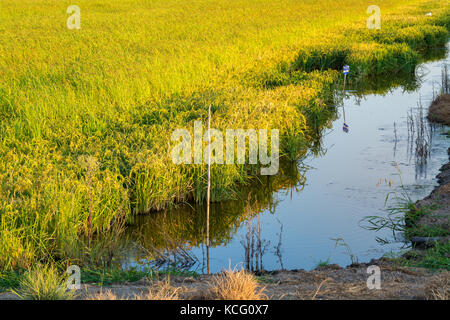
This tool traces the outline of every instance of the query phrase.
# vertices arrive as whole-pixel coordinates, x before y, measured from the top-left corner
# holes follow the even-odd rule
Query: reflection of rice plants
[[[252,271],[263,271],[262,258],[265,253],[270,242],[261,238],[261,227],[260,218],[259,214],[246,221],[246,225],[247,231],[245,237],[241,242],[244,248],[245,254],[245,261],[246,269]],[[251,208],[248,202],[247,209],[251,213]],[[250,194],[249,199],[250,201]]]
[[[442,69],[442,75],[441,90],[441,94],[449,94],[450,92],[450,88],[448,71],[448,67],[449,66],[445,65],[444,66]]]
[[[431,155],[432,137],[434,126],[424,119],[425,118],[421,101],[419,99],[418,108],[410,110],[407,117],[408,139],[408,155],[410,158],[414,157],[416,168],[416,177],[419,176],[426,175],[426,165]],[[449,93],[450,91],[448,75],[448,68],[446,64],[442,69],[441,83],[439,92],[442,94]],[[433,88],[433,101],[436,94]]]
[[[157,270],[170,269],[188,270],[199,262],[197,257],[186,250],[185,245],[173,238],[163,230],[161,234],[165,244],[165,249],[158,248],[147,242],[145,246],[139,245],[139,249],[146,253],[147,257],[147,263]],[[142,233],[140,237],[143,237]]]
[[[280,265],[281,269],[284,270],[284,267],[282,257],[282,251],[281,249],[282,245],[282,241],[283,225],[280,221],[280,220],[276,218],[277,221],[280,225],[280,231],[278,235],[279,236],[279,240],[277,245],[275,248],[275,253],[278,258]]]
[[[245,239],[241,241],[242,246],[243,245],[245,253],[245,265],[247,270],[254,271],[262,271],[263,267],[262,260],[263,256],[267,250],[267,246],[269,245],[269,241],[261,239],[261,229],[260,218],[258,214],[256,217],[251,219],[246,222],[246,226],[247,230]]]
[[[395,157],[395,156],[397,148],[398,139],[397,132],[396,122],[394,122],[394,159]]]
[[[421,102],[419,100],[417,109],[411,109],[407,117],[408,139],[408,155],[410,159],[414,157],[416,172],[416,178],[419,176],[426,175],[426,166],[430,155],[432,140],[432,128],[425,119]]]

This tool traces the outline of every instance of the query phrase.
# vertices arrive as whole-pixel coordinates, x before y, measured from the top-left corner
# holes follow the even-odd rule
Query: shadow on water
[[[225,247],[241,232],[240,242],[245,268],[256,271],[264,269],[263,258],[270,249],[278,261],[279,268],[283,269],[283,237],[286,225],[276,217],[278,231],[272,240],[265,239],[262,232],[267,227],[260,218],[266,214],[275,215],[280,202],[279,197],[288,198],[301,193],[307,185],[307,173],[310,169],[303,160],[294,162],[281,161],[279,175],[260,177],[247,186],[240,188],[236,199],[211,204],[210,213],[210,248]],[[183,204],[169,210],[136,217],[132,224],[127,230],[127,236],[131,238],[133,245],[122,260],[122,267],[145,265],[163,269],[172,268],[195,270],[204,272],[206,264],[205,232],[206,228],[206,207],[202,205]],[[343,100],[354,98],[354,105],[359,105],[369,95],[386,95],[400,88],[402,92],[414,92],[421,86],[428,73],[426,66],[420,64],[414,73],[389,75],[385,77],[350,79],[344,93],[342,89],[343,83],[336,82],[334,101],[337,108],[331,108],[323,124],[316,131],[308,154],[316,158],[327,156],[322,143],[324,128],[339,117],[337,110],[344,105]],[[417,148],[424,147],[418,161],[423,161],[416,167],[423,172],[429,153],[431,135],[426,132],[431,129],[423,123],[423,113],[421,105],[419,115],[411,109],[411,114],[406,115],[411,136],[408,136],[408,145],[411,149],[411,155],[418,154]],[[445,59],[446,55],[445,47],[425,52],[425,59],[435,61]],[[394,121],[394,159],[397,147],[397,125]],[[416,138],[417,131],[422,133],[421,138]],[[417,139],[421,139],[422,146],[417,145]],[[221,264],[220,268],[227,267]],[[193,254],[193,248],[197,253]]]

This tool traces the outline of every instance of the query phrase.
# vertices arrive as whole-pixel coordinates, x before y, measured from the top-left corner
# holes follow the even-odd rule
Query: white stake
[[[207,214],[206,221],[207,227],[206,225],[207,230],[206,233],[207,233],[206,237],[207,253],[207,268],[208,274],[210,274],[209,255],[209,246],[210,242],[209,237],[209,224],[210,202],[210,177],[211,163],[210,145],[211,141],[210,132],[211,110],[211,105],[209,105],[208,114],[208,174],[207,195]]]

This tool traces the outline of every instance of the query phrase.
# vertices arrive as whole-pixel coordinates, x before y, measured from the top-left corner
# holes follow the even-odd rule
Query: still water
[[[211,273],[241,264],[245,267],[256,269],[310,269],[325,261],[345,266],[355,261],[366,262],[390,252],[397,252],[408,244],[398,242],[382,245],[375,238],[392,238],[391,230],[383,230],[377,233],[361,228],[360,223],[365,216],[386,215],[385,199],[389,193],[400,192],[401,180],[411,199],[416,200],[428,195],[436,184],[435,177],[440,167],[448,160],[447,149],[450,145],[450,139],[444,133],[449,129],[437,126],[425,138],[430,145],[431,155],[425,163],[419,164],[414,154],[414,137],[408,129],[408,115],[412,115],[416,127],[422,104],[424,116],[434,94],[438,91],[442,80],[442,69],[450,62],[444,51],[436,55],[433,61],[419,65],[415,77],[388,77],[364,84],[365,88],[351,83],[358,83],[350,77],[349,86],[342,103],[338,107],[337,117],[323,133],[320,154],[311,154],[297,164],[282,166],[280,175],[274,178],[262,179],[261,184],[243,191],[239,200],[222,202],[211,207],[211,246],[209,250]],[[127,252],[121,263],[125,267],[151,264],[163,268],[171,266],[202,272],[206,272],[205,223],[205,210],[201,207],[181,206],[173,210],[140,218],[131,232],[135,246]],[[344,113],[349,133],[342,131]]]

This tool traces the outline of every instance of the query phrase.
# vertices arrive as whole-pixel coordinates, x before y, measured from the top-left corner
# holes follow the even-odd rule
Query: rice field
[[[276,128],[280,130],[281,157],[291,162],[299,159],[313,147],[315,138],[333,117],[333,87],[342,79],[341,68],[346,63],[359,78],[414,71],[426,48],[442,45],[449,38],[450,6],[441,1],[427,0],[381,0],[376,3],[381,9],[382,29],[368,29],[366,25],[368,3],[355,0],[330,1],[266,0],[168,0],[76,1],[81,11],[81,29],[71,30],[66,27],[68,2],[53,0],[1,0],[0,8],[0,269],[28,268],[37,261],[93,263],[94,251],[110,253],[114,236],[136,215],[164,209],[179,202],[202,202],[206,199],[206,165],[176,165],[170,160],[171,134],[177,128],[192,130],[194,121],[206,121],[209,105],[212,110],[212,126],[219,129]],[[212,201],[231,199],[237,188],[257,178],[255,166],[236,164],[212,166]],[[100,234],[111,235],[111,243],[96,249],[91,246],[91,239]]]

